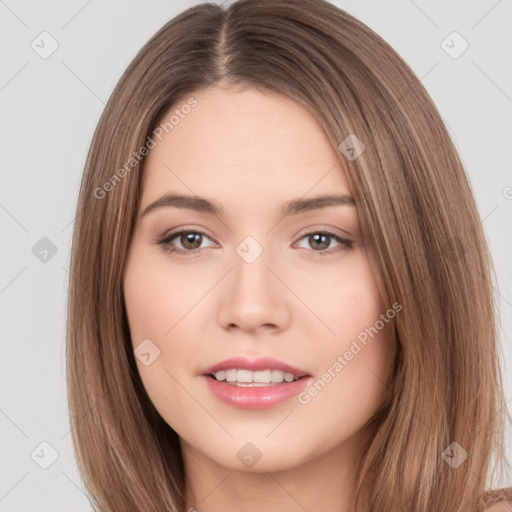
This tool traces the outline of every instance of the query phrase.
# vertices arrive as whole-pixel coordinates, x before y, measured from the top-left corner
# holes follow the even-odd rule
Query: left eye
[[[206,239],[211,240],[208,236],[200,232],[183,230],[172,234],[157,242],[164,250],[171,253],[186,254],[192,254],[198,252],[202,249],[202,242]],[[306,240],[315,253],[322,255],[330,254],[345,250],[351,249],[354,243],[350,240],[344,239],[330,232],[322,231],[308,233],[298,240]],[[337,247],[331,249],[331,243],[333,240],[338,243]],[[182,246],[178,248],[173,242],[176,238]]]
[[[319,231],[306,234],[299,240],[307,239],[308,244],[313,248],[315,252],[321,255],[334,253],[340,251],[350,249],[353,245],[352,241],[342,238],[332,233],[324,231]],[[327,251],[330,247],[333,240],[340,244],[335,249]]]

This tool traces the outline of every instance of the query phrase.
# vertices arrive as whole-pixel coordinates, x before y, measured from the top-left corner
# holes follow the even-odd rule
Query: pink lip
[[[287,373],[292,373],[300,378],[309,374],[305,371],[294,367],[271,357],[262,357],[252,360],[242,356],[239,356],[225,360],[207,368],[201,373],[204,375],[209,375],[221,370],[238,369],[244,369],[254,371],[270,369],[273,370],[280,370]]]
[[[276,406],[303,391],[312,377],[305,377],[289,383],[281,383],[272,385],[257,387],[240,387],[222,382],[220,382],[209,376],[202,376],[211,392],[223,402],[236,408],[245,409],[267,409]]]
[[[211,392],[223,402],[234,407],[244,409],[268,409],[281,403],[304,390],[311,377],[308,373],[271,357],[262,357],[254,360],[250,360],[244,357],[235,357],[211,366],[204,370],[202,377]],[[245,369],[253,371],[271,369],[291,373],[301,378],[289,383],[285,382],[256,387],[240,387],[216,380],[210,376],[218,371],[231,369]]]

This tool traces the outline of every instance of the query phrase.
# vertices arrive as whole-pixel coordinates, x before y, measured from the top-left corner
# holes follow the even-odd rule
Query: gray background
[[[22,0],[0,0],[0,37],[2,50],[0,76],[2,186],[0,190],[0,214],[3,261],[0,278],[0,298],[2,334],[0,418],[1,445],[0,511],[90,511],[74,461],[66,403],[64,351],[65,306],[71,236],[77,192],[88,146],[104,105],[120,75],[149,37],[179,12],[200,2],[186,1],[86,0],[33,2]],[[435,101],[455,141],[470,178],[496,266],[498,280],[496,288],[502,312],[501,324],[507,399],[512,405],[512,249],[511,226],[512,214],[511,127],[512,97],[512,0],[451,1],[403,0],[339,0],[334,3],[360,19],[388,41],[414,70]],[[441,43],[455,30],[470,46],[457,59],[452,57],[463,48],[463,41],[451,35],[445,44]],[[47,59],[39,54],[51,49],[52,38],[39,35],[46,30],[59,46]],[[59,455],[54,462],[52,449],[39,443],[47,441]],[[512,457],[511,435],[508,431],[508,454]],[[39,466],[52,463],[46,470]]]

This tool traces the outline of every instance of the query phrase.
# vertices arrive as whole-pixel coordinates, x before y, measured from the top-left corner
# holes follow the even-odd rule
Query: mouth
[[[270,357],[260,357],[253,360],[243,356],[238,356],[220,362],[205,369],[202,374],[211,378],[219,382],[224,382],[228,384],[244,386],[266,386],[278,384],[285,382],[289,383],[310,375],[305,371],[277,359]]]
[[[252,360],[245,357],[236,357],[221,362],[204,370],[201,375],[205,380],[207,387],[218,399],[236,408],[251,409],[267,409],[281,404],[302,391],[306,386],[311,375],[304,371],[274,358],[262,357]]]
[[[254,371],[243,369],[234,369],[220,370],[207,376],[219,382],[222,382],[230,385],[242,387],[261,387],[270,386],[283,383],[283,382],[290,383],[303,378],[307,377],[307,375],[297,375],[293,373],[280,370],[272,370],[270,369]]]

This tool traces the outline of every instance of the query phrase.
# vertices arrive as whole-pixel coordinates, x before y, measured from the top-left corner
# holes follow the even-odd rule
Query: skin
[[[124,292],[133,348],[149,337],[161,353],[148,367],[136,358],[139,373],[148,395],[163,418],[179,434],[187,477],[187,507],[206,512],[225,510],[265,511],[346,510],[359,450],[366,439],[365,424],[381,403],[395,350],[387,325],[307,404],[301,404],[296,396],[277,406],[264,410],[240,410],[224,403],[211,393],[200,375],[206,367],[233,356],[271,356],[308,372],[313,382],[320,378],[363,330],[373,325],[385,311],[372,262],[363,244],[356,207],[335,205],[282,218],[278,210],[289,200],[327,194],[350,194],[340,153],[332,147],[318,123],[303,106],[279,94],[229,87],[211,87],[193,95],[199,104],[151,150],[145,166],[139,215],[130,247],[124,278]],[[142,216],[146,207],[168,192],[202,196],[224,207],[223,217],[176,207],[160,207]],[[156,242],[178,227],[206,234],[198,240],[177,236],[169,244],[190,254],[171,254]],[[248,235],[252,236],[264,250],[250,265],[235,250]],[[249,441],[261,452],[261,459],[251,468],[245,467],[236,454]],[[342,245],[333,237],[317,242],[307,235],[327,231],[351,241],[353,246],[336,252]]]

